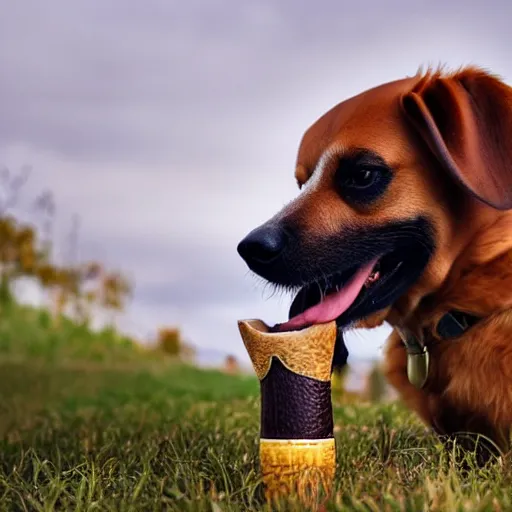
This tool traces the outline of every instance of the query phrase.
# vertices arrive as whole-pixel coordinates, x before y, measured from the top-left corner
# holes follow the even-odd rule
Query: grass
[[[0,510],[98,510],[253,511],[266,510],[258,470],[258,440],[259,410],[257,381],[252,377],[229,376],[213,371],[203,371],[137,350],[126,340],[89,333],[80,337],[76,326],[67,324],[55,330],[41,320],[41,312],[16,307],[0,325]],[[449,462],[439,444],[414,417],[397,404],[379,405],[363,404],[336,407],[335,414],[338,465],[334,492],[326,510],[403,511],[485,511],[512,510],[512,471],[505,465],[462,474]],[[279,508],[283,510],[301,510],[290,500]]]

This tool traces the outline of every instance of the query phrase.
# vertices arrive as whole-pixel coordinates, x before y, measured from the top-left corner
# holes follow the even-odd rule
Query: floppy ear
[[[496,78],[480,70],[466,69],[467,70],[448,76],[437,74],[425,77],[409,92],[402,96],[401,105],[407,117],[411,121],[431,150],[443,166],[469,191],[480,200],[496,209],[503,210],[512,209],[512,89]]]

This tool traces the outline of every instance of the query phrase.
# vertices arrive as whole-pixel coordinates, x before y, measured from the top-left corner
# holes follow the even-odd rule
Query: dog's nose
[[[286,245],[287,237],[285,231],[277,225],[263,225],[250,232],[238,245],[237,250],[240,255],[250,267],[250,263],[268,264],[277,258],[281,253]]]

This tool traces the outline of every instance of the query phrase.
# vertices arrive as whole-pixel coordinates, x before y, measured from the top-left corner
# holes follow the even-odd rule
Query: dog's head
[[[297,197],[271,219],[247,235],[239,244],[238,251],[252,271],[277,286],[297,292],[290,310],[290,321],[280,325],[280,329],[297,329],[316,323],[336,320],[340,327],[354,325],[370,327],[392,317],[401,318],[410,314],[422,298],[438,289],[475,231],[494,215],[512,208],[512,90],[498,79],[480,70],[470,68],[451,74],[435,71],[382,85],[342,102],[326,113],[305,132],[299,148],[295,176],[301,191]]]

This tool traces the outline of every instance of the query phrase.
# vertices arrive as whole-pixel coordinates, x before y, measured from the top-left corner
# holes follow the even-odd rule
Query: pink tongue
[[[281,331],[296,329],[315,324],[326,323],[334,320],[350,307],[356,298],[370,274],[378,259],[376,259],[371,262],[360,269],[344,287],[338,291],[327,296],[323,301],[284,323],[279,325],[278,330]]]

